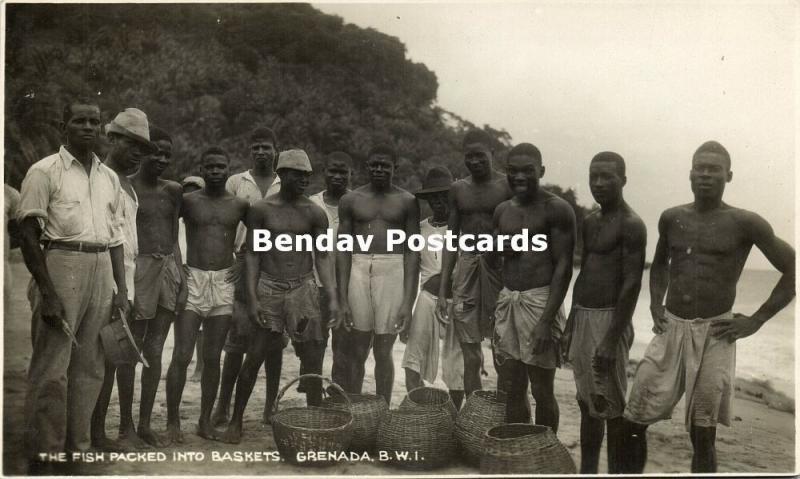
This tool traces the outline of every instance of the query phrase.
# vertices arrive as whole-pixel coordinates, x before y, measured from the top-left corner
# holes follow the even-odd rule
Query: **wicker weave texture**
[[[350,411],[353,416],[353,434],[349,450],[358,451],[366,451],[374,449],[380,423],[388,412],[389,408],[385,400],[381,396],[364,394],[348,394],[347,395],[351,402]],[[324,399],[322,406],[347,411],[348,405],[341,396],[332,396]]]
[[[464,459],[469,463],[476,466],[479,464],[486,432],[493,427],[505,424],[505,396],[502,392],[478,390],[472,393],[459,413],[456,420],[455,436],[462,448]]]
[[[415,409],[438,410],[443,410],[449,413],[454,422],[458,412],[448,392],[437,388],[427,387],[419,387],[409,392],[404,398],[399,407],[400,410]]]
[[[443,410],[423,409],[390,410],[379,427],[377,439],[377,449],[389,453],[389,463],[404,468],[418,470],[425,470],[443,466],[450,462],[454,454],[456,445],[453,435],[453,421],[449,414]],[[408,460],[402,460],[397,454],[408,454]]]
[[[293,464],[308,466],[326,466],[334,464],[336,460],[326,461],[298,461],[298,453],[304,453],[322,451],[333,454],[346,451],[352,438],[353,430],[353,417],[348,408],[344,410],[318,407],[296,407],[278,411],[279,404],[286,390],[295,383],[304,378],[317,378],[329,382],[344,396],[344,391],[337,385],[326,378],[315,374],[305,374],[291,381],[282,388],[276,399],[272,421],[273,436],[280,454],[283,459]]]
[[[486,433],[480,470],[482,474],[576,474],[575,464],[566,448],[557,438],[550,428],[545,426],[518,423],[498,426],[492,428]]]

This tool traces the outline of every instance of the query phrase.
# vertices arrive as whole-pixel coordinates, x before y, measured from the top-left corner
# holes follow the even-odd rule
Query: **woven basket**
[[[445,410],[450,416],[454,422],[458,412],[448,392],[440,389],[429,387],[420,387],[410,391],[404,398],[399,407],[400,410],[413,409],[438,410]]]
[[[484,437],[486,432],[493,427],[505,424],[506,404],[506,395],[501,391],[491,391],[477,390],[472,393],[459,413],[456,420],[455,435],[462,449],[464,459],[471,465],[478,466],[483,449]]]
[[[378,450],[388,453],[388,463],[403,468],[417,470],[428,470],[446,465],[453,457],[456,445],[453,435],[453,422],[449,414],[443,410],[427,409],[389,410],[380,426],[378,432],[376,445]]]
[[[346,398],[336,395],[324,399],[322,405],[325,407],[342,410],[348,410],[348,398],[350,403],[349,409],[353,416],[353,434],[349,450],[356,451],[371,451],[375,446],[379,424],[389,410],[388,404],[381,396],[364,394],[352,394],[346,393]]]
[[[515,423],[493,427],[486,433],[483,452],[480,467],[481,474],[548,474],[559,475],[576,473],[576,467],[567,449],[557,438],[549,427],[538,425]]]
[[[306,466],[325,466],[336,464],[336,460],[308,461],[298,461],[298,453],[317,452],[321,451],[334,454],[346,451],[350,443],[353,432],[353,416],[349,410],[344,410],[320,407],[295,407],[278,411],[278,406],[285,392],[296,382],[304,378],[317,378],[329,382],[350,403],[343,390],[337,385],[326,378],[315,374],[305,374],[291,381],[282,388],[275,401],[272,422],[273,435],[281,457],[289,463]]]

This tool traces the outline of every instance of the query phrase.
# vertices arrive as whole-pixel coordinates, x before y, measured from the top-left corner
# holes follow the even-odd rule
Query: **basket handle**
[[[317,374],[304,374],[287,383],[280,391],[273,406],[273,413],[277,413],[279,404],[286,391],[295,383],[304,378],[316,378],[327,382],[335,389],[346,399],[349,411],[352,407],[352,402],[347,394],[340,386],[329,379]]]

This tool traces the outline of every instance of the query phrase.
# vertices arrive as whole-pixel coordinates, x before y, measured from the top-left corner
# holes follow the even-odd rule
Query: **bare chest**
[[[731,216],[720,215],[711,217],[687,216],[689,215],[673,219],[668,228],[668,245],[673,257],[700,255],[723,256],[731,256],[746,248],[744,236]]]
[[[399,195],[379,198],[371,198],[364,196],[355,201],[353,208],[353,217],[356,223],[369,223],[377,220],[390,224],[401,225],[405,223],[407,213],[406,208],[402,200]]]
[[[242,219],[243,211],[239,205],[226,199],[227,200],[196,200],[187,205],[184,216],[186,223],[198,227],[213,227],[211,226],[230,228],[236,228]]]
[[[524,229],[527,229],[529,235],[538,234],[546,234],[550,231],[547,219],[547,213],[543,205],[536,205],[528,207],[511,206],[506,208],[498,219],[498,226],[500,234],[511,234],[518,233]]]

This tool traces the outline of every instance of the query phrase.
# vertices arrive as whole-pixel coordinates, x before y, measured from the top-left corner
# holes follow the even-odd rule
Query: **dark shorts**
[[[285,279],[270,276],[262,272],[258,282],[257,289],[259,304],[259,315],[266,328],[275,332],[286,333],[292,341],[302,342],[311,341],[320,341],[324,340],[322,321],[319,306],[319,293],[312,272],[299,278]]]
[[[155,317],[159,306],[171,311],[175,310],[177,296],[180,286],[180,271],[173,255],[143,255],[136,256],[134,309],[136,313],[134,319],[151,319]]]
[[[498,295],[502,286],[500,271],[489,264],[484,255],[462,253],[458,258],[453,274],[452,282],[453,298],[453,314],[456,337],[460,343],[480,343],[483,338],[491,338],[493,330],[493,320]]]

